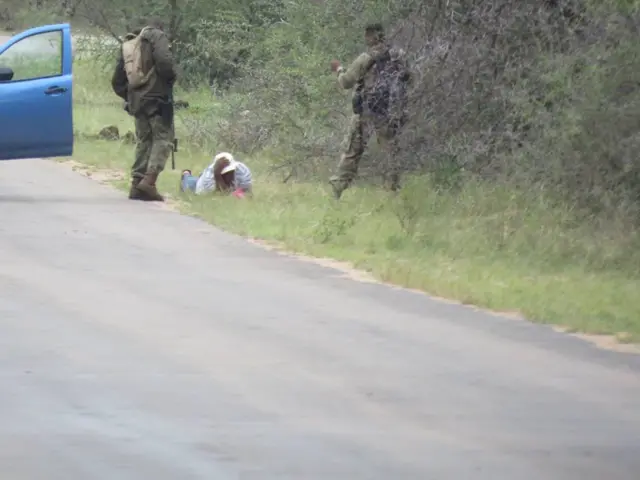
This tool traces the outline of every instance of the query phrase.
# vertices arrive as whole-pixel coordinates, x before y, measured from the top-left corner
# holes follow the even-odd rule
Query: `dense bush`
[[[202,84],[219,100],[216,107],[190,121],[193,140],[201,143],[214,140],[249,153],[269,151],[286,178],[324,179],[337,160],[350,113],[349,92],[340,92],[327,66],[333,56],[349,63],[362,49],[362,27],[371,21],[382,21],[388,28],[390,39],[406,51],[414,69],[410,121],[402,136],[402,153],[395,160],[407,171],[429,171],[435,183],[424,188],[452,187],[469,176],[480,180],[548,189],[588,213],[621,214],[632,220],[640,217],[640,92],[637,74],[640,70],[638,1],[540,0],[354,0],[236,1],[114,0],[108,4],[92,0],[39,0],[42,5],[82,18],[117,37],[128,30],[139,17],[160,16],[165,20],[182,71],[181,86],[188,89]],[[362,177],[376,175],[387,160],[372,147]]]
[[[640,196],[640,162],[637,158],[640,96],[636,72],[640,71],[639,47],[636,41],[640,19],[634,2],[589,5],[581,2],[501,1],[394,1],[391,8],[376,12],[369,2],[342,2],[329,0],[313,6],[299,3],[288,11],[290,21],[272,30],[258,49],[268,61],[236,84],[235,91],[242,93],[243,105],[236,111],[251,111],[252,124],[242,117],[228,125],[227,134],[236,132],[238,147],[258,125],[279,152],[286,152],[287,165],[298,175],[315,176],[338,158],[344,127],[349,115],[348,93],[340,93],[326,68],[332,55],[349,61],[361,50],[362,25],[377,18],[388,24],[392,40],[408,52],[417,78],[412,89],[410,124],[402,135],[403,154],[395,160],[408,170],[429,170],[438,183],[448,187],[467,175],[529,187],[535,184],[552,190],[591,212],[622,210],[636,218]],[[389,160],[374,153],[370,162],[372,174],[379,172],[374,166]]]

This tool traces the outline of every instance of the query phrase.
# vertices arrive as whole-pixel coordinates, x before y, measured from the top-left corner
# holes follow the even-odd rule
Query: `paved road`
[[[580,341],[525,322],[499,318],[402,290],[349,280],[336,271],[269,252],[158,206],[128,201],[116,192],[51,161],[0,162],[0,473],[12,480],[244,479],[375,480],[405,479],[570,480],[638,480],[640,473],[640,358],[602,351]]]

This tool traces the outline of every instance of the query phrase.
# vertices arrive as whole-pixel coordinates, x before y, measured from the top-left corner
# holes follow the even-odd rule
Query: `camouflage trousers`
[[[141,179],[146,173],[155,174],[160,174],[164,169],[167,161],[173,149],[173,144],[174,132],[170,121],[158,114],[148,116],[146,115],[139,115],[135,117],[135,126],[137,141],[137,145],[135,155],[135,160],[131,170],[131,176],[135,179]]]
[[[364,118],[360,115],[354,115],[352,119],[346,139],[346,148],[339,162],[336,174],[329,179],[337,196],[350,186],[357,174],[360,161],[373,134],[375,133],[377,142],[387,157],[387,163],[384,174],[386,187],[392,190],[397,190],[399,186],[400,175],[395,160],[397,149],[396,135],[388,129],[386,125],[377,124],[373,120]]]

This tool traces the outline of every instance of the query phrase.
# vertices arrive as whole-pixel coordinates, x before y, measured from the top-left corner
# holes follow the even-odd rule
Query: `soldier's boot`
[[[138,188],[138,184],[140,183],[141,179],[137,177],[133,177],[132,179],[128,198],[134,200],[142,200],[143,195],[142,194]]]
[[[332,176],[329,182],[332,188],[333,195],[336,200],[340,200],[342,194],[347,187],[347,185],[336,176]]]
[[[393,193],[398,193],[401,188],[400,181],[400,175],[398,174],[392,173],[394,174],[389,174],[384,183],[385,183],[385,189]]]
[[[333,195],[336,200],[340,200],[342,194],[344,190],[335,184],[331,184],[332,188]]]
[[[148,201],[156,201],[163,202],[164,198],[158,191],[156,185],[158,174],[156,173],[147,173],[136,187],[141,192],[142,196],[141,200]]]

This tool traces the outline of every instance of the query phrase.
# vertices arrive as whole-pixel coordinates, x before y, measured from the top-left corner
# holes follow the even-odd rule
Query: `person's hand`
[[[341,65],[340,61],[336,60],[332,60],[331,63],[330,62],[332,72],[337,72]]]
[[[244,193],[242,189],[238,188],[231,194],[238,198],[244,198]]]

